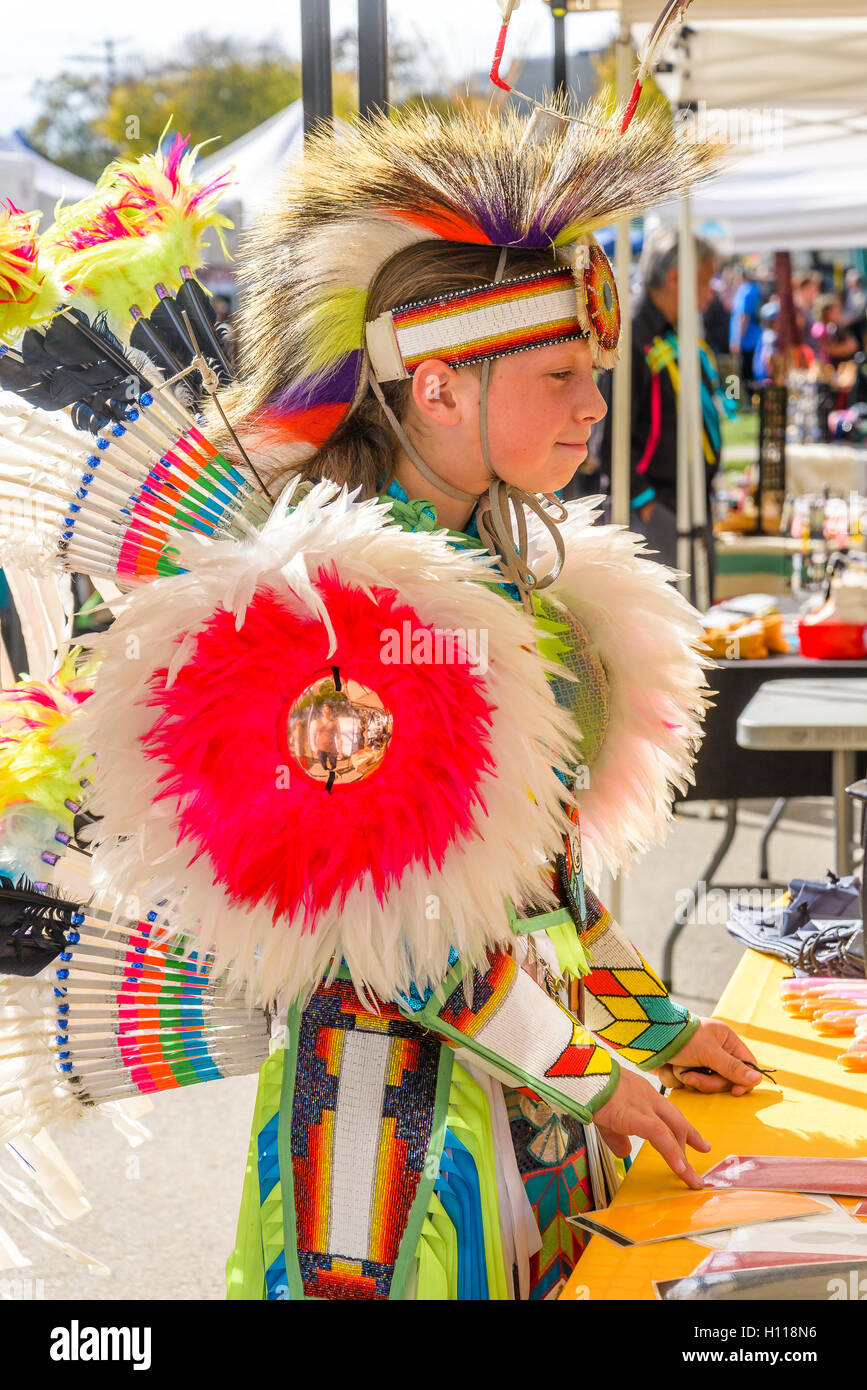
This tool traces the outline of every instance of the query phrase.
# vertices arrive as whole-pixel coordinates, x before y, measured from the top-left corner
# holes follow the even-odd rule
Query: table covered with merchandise
[[[781,983],[792,973],[789,965],[749,949],[743,956],[714,1013],[731,1025],[753,1052],[761,1068],[773,1073],[746,1096],[704,1095],[684,1089],[673,1092],[671,1098],[712,1146],[709,1155],[690,1154],[700,1174],[732,1155],[774,1155],[828,1159],[860,1159],[867,1155],[867,1071],[850,1070],[852,1038],[822,1035],[809,1020],[791,1016],[781,1001]],[[621,1249],[600,1233],[592,1238],[560,1297],[566,1300],[650,1300],[657,1296],[654,1284],[690,1276],[708,1254],[708,1248],[684,1237]],[[654,1149],[644,1144],[612,1204],[612,1208],[652,1201],[662,1205],[687,1193]],[[859,1204],[850,1200],[847,1204],[853,1216]],[[848,1054],[846,1066],[838,1059]]]

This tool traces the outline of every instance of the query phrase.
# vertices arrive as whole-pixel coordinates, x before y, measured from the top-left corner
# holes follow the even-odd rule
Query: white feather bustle
[[[587,875],[597,880],[603,866],[613,873],[626,868],[633,857],[664,838],[675,797],[694,781],[691,769],[702,735],[702,720],[708,704],[706,670],[714,665],[697,648],[703,634],[698,613],[674,587],[675,573],[648,556],[643,539],[620,526],[596,524],[603,499],[595,497],[567,503],[568,519],[560,525],[567,554],[561,575],[546,592],[567,606],[583,626],[609,677],[610,712],[605,740],[589,772],[589,786],[577,791]],[[545,565],[553,558],[546,531],[531,523],[532,536]]]
[[[95,693],[74,719],[68,735],[96,753],[99,765],[89,807],[103,817],[94,863],[96,882],[149,901],[167,896],[176,906],[175,928],[216,952],[216,962],[259,1001],[308,995],[332,964],[345,957],[357,987],[387,999],[410,988],[441,981],[451,946],[471,962],[483,964],[486,949],[513,940],[504,902],[533,901],[542,909],[553,905],[539,861],[558,850],[567,822],[561,807],[562,786],[553,769],[575,760],[574,724],[554,703],[530,619],[484,585],[496,576],[487,554],[455,552],[443,534],[407,534],[392,524],[388,508],[377,500],[361,502],[331,483],[319,483],[286,516],[296,488],[290,483],[256,541],[196,545],[195,538],[180,538],[181,560],[192,572],[154,582],[129,597],[112,628],[92,643],[104,655]],[[486,700],[493,711],[490,749],[495,770],[482,775],[478,790],[488,812],[473,808],[474,835],[447,849],[441,871],[411,866],[382,906],[366,881],[351,888],[342,911],[322,914],[314,931],[302,931],[302,914],[273,923],[271,910],[237,905],[214,880],[206,855],[190,865],[192,845],[178,842],[175,805],[157,801],[163,764],[142,755],[140,742],[159,712],[142,704],[152,672],[167,667],[176,672],[193,653],[193,637],[220,607],[235,613],[238,628],[258,587],[267,586],[329,627],[327,611],[311,579],[322,565],[334,566],[341,580],[367,591],[372,585],[394,590],[432,627],[487,631],[488,671],[480,675]],[[141,659],[129,659],[131,638]]]

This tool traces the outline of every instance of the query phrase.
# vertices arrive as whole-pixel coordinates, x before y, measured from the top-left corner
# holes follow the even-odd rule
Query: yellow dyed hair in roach
[[[131,306],[136,303],[146,315],[157,305],[156,284],[164,284],[172,293],[181,286],[180,267],[201,265],[203,236],[214,229],[227,257],[222,231],[234,224],[216,209],[220,198],[231,182],[231,171],[204,185],[194,182],[193,171],[200,146],[190,149],[188,140],[177,134],[166,153],[159,149],[134,161],[117,159],[102,173],[92,196],[58,211],[55,222],[44,235],[63,275],[75,284],[80,305],[87,311],[106,310],[118,331],[128,334]]]

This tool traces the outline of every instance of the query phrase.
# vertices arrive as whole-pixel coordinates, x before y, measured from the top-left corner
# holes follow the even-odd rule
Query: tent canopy
[[[264,206],[279,180],[281,172],[303,155],[303,103],[298,100],[229,145],[198,161],[195,177],[204,181],[213,178],[234,167],[234,185],[228,192],[228,199],[241,203],[246,222]]]
[[[15,130],[9,135],[0,137],[0,197],[10,196],[26,211],[41,210],[45,216],[43,227],[50,220],[56,203],[61,199],[65,202],[73,202],[90,195],[94,190],[94,184],[56,165],[30,147],[21,133]]]
[[[710,107],[757,107],[805,110],[811,108],[867,111],[864,75],[867,64],[867,23],[862,6],[860,18],[833,18],[770,20],[766,18],[723,22],[704,19],[702,0],[687,15],[689,35],[668,52],[676,72],[658,77],[659,86],[674,100],[702,100]],[[633,37],[641,44],[648,29],[644,24],[633,27]]]
[[[834,0],[818,7],[823,18],[734,21],[705,20],[706,11],[716,8],[698,1],[688,14],[689,32],[668,51],[673,71],[656,79],[671,100],[697,104],[697,114],[686,118],[685,135],[694,120],[696,133],[719,134],[732,145],[731,169],[692,195],[696,226],[720,237],[727,250],[736,252],[857,248],[867,242],[867,100],[863,75],[867,68],[867,18],[838,17]],[[648,27],[634,26],[633,41],[642,43]],[[673,207],[660,211],[666,221],[677,216]]]

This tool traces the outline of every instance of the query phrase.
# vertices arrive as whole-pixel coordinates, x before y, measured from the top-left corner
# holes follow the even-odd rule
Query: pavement
[[[246,1159],[257,1079],[249,1076],[160,1094],[145,1121],[154,1140],[132,1150],[103,1116],[90,1119],[53,1136],[92,1200],[93,1211],[56,1233],[111,1267],[111,1277],[98,1277],[41,1244],[12,1219],[3,1222],[34,1263],[21,1271],[0,1271],[0,1297],[109,1300],[224,1299],[224,1263],[232,1247]],[[676,818],[664,845],[648,854],[624,882],[621,920],[627,932],[651,963],[659,966],[665,932],[722,833],[722,821],[708,818],[709,808],[697,803]],[[700,1014],[710,1014],[741,955],[741,948],[724,930],[725,902],[711,897],[704,920],[689,925],[680,938],[674,960],[674,996]],[[832,859],[833,847],[831,800],[792,802],[771,841],[770,872],[776,880],[823,875]],[[771,803],[749,802],[742,804],[738,834],[719,873],[727,882],[754,883],[758,876],[759,837]]]

